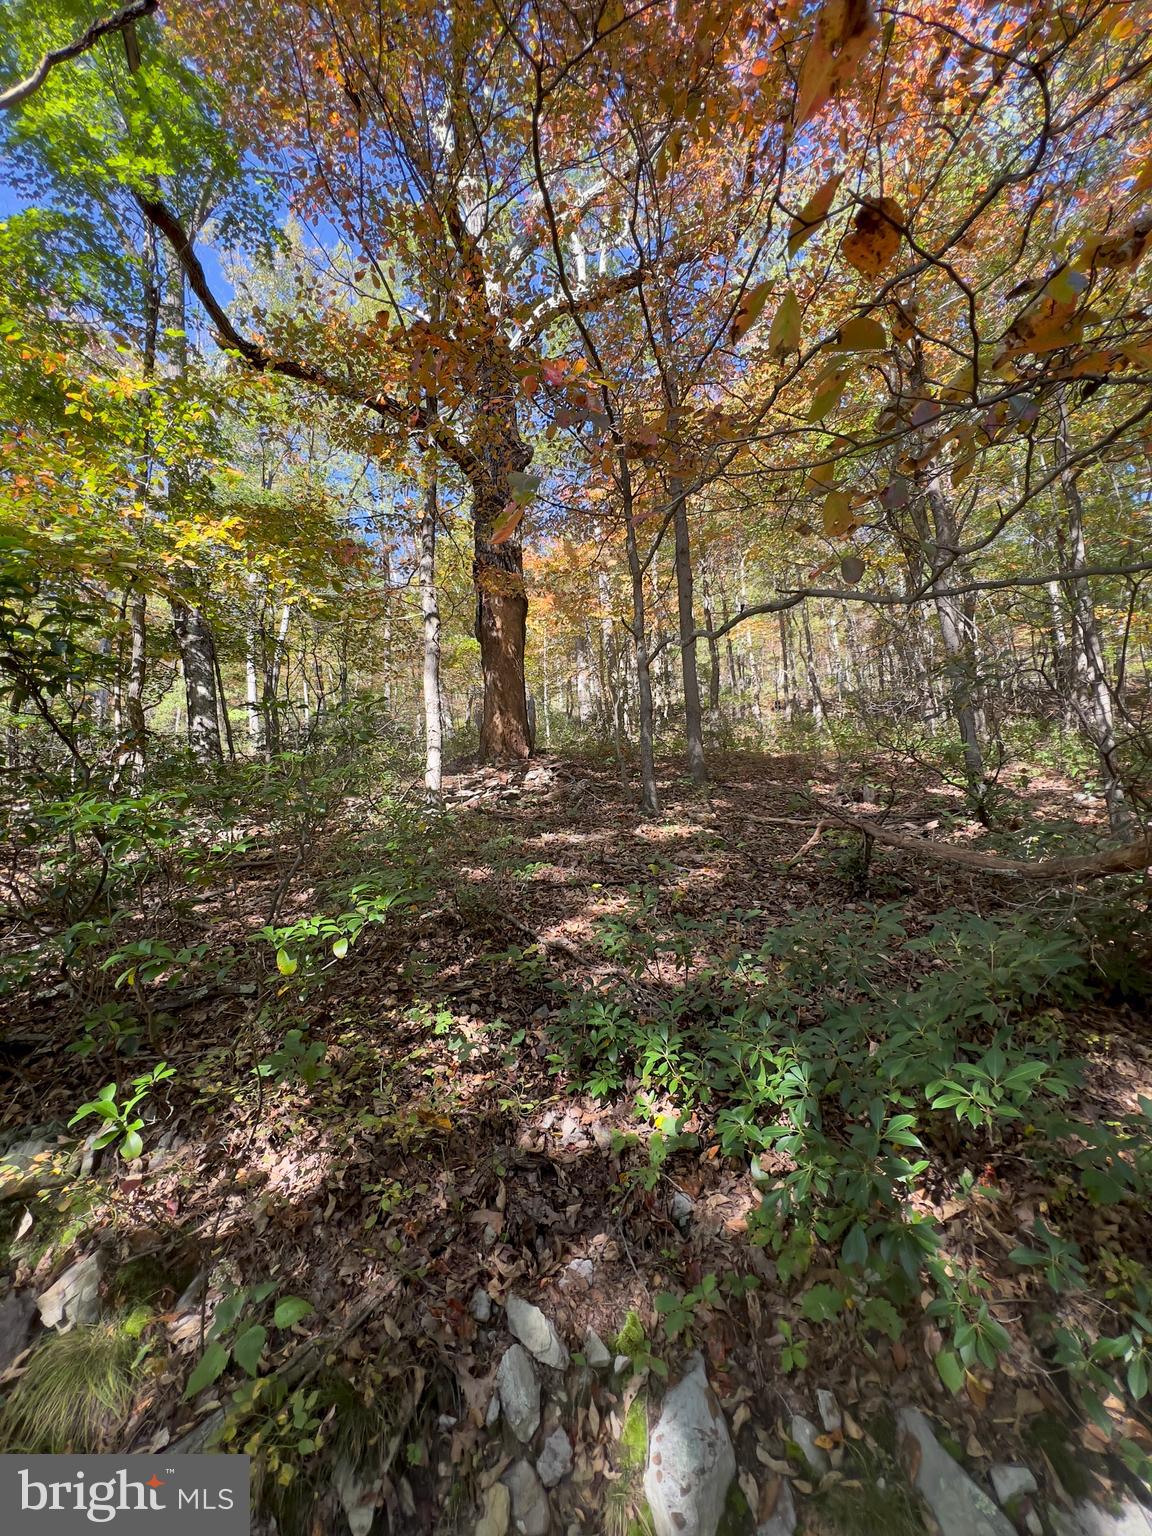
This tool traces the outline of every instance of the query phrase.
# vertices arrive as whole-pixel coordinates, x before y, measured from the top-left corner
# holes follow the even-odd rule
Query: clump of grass
[[[133,1368],[140,1345],[119,1319],[48,1336],[34,1352],[0,1413],[0,1446],[5,1452],[93,1454],[107,1448],[117,1428],[126,1418],[133,1399]]]
[[[328,1446],[333,1460],[345,1461],[357,1470],[364,1467],[375,1449],[393,1433],[400,1414],[397,1405],[389,1400],[386,1394],[382,1397],[362,1392],[353,1381],[334,1372],[325,1372],[318,1380],[322,1401],[335,1410],[328,1436]]]
[[[894,1461],[879,1448],[851,1442],[845,1446],[846,1456],[841,1470],[846,1482],[829,1484],[811,1498],[805,1530],[813,1536],[874,1536],[878,1531],[890,1536],[926,1536],[927,1528],[916,1496],[896,1467]]]
[[[642,1481],[648,1453],[648,1409],[646,1393],[641,1390],[635,1395],[626,1412],[615,1458],[620,1477],[608,1487],[605,1502],[605,1536],[651,1536],[652,1527],[651,1518],[642,1491]]]

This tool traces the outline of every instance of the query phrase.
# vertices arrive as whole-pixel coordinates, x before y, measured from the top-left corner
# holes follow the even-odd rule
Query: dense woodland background
[[[260,1518],[283,1530],[374,1529],[503,1529],[489,1403],[497,1360],[490,1306],[527,1290],[578,1340],[592,1326],[614,1345],[608,1379],[579,1357],[562,1414],[577,1466],[543,1502],[543,1529],[657,1529],[639,1486],[664,1384],[698,1344],[737,1446],[728,1524],[783,1517],[780,1489],[798,1481],[809,1529],[924,1529],[911,1494],[881,1496],[901,1448],[880,1426],[893,1401],[931,1400],[975,1475],[1004,1438],[1029,1446],[1041,1483],[1007,1517],[1051,1536],[1076,1498],[1147,1494],[1152,1324],[1148,866],[1152,781],[1152,261],[1152,42],[1131,1],[946,3],[416,0],[140,0],[106,12],[81,0],[9,0],[0,45],[0,688],[4,1022],[5,1446],[14,1450],[247,1446],[256,1460]],[[837,1392],[855,1432],[825,1423],[823,1482],[778,1427],[818,1385]]]

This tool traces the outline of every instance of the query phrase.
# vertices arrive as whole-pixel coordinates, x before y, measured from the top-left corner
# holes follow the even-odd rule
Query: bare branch
[[[159,0],[133,0],[111,16],[94,23],[78,38],[68,44],[44,54],[30,75],[0,93],[0,110],[9,110],[21,104],[33,95],[44,83],[52,69],[90,50],[101,37],[123,31],[156,10]]]

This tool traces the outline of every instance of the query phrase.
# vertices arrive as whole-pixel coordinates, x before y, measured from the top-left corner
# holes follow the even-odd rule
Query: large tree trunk
[[[419,531],[419,575],[423,636],[423,667],[422,676],[425,731],[425,785],[430,795],[439,796],[442,786],[442,717],[440,683],[440,637],[441,625],[436,582],[436,539],[438,516],[438,489],[435,465],[429,454],[424,502]]]
[[[577,635],[575,642],[576,664],[576,704],[578,723],[586,727],[592,715],[591,675],[589,660],[589,639],[586,625]]]
[[[677,499],[673,517],[675,540],[675,568],[682,681],[685,713],[686,756],[691,777],[696,784],[703,784],[708,780],[704,748],[702,714],[696,650],[694,610],[694,586],[687,504],[683,482],[673,477],[670,493]]]
[[[821,689],[816,661],[814,644],[807,602],[801,606],[805,666],[814,719],[817,725],[822,725],[825,717],[826,703]]]
[[[474,579],[476,594],[476,637],[479,642],[483,684],[483,699],[480,735],[480,756],[487,762],[527,759],[531,753],[524,671],[528,604],[524,584],[521,546],[510,541],[494,546],[489,536],[499,511],[483,504],[475,508]]]
[[[654,763],[654,708],[647,634],[646,605],[644,586],[644,569],[638,549],[632,500],[631,479],[625,455],[620,453],[620,475],[623,494],[626,549],[631,582],[632,604],[631,630],[637,678],[637,702],[642,804],[651,815],[659,815],[661,807]]]
[[[246,685],[246,709],[249,744],[250,750],[255,754],[263,753],[265,746],[264,716],[261,709],[259,660],[257,652],[258,627],[254,616],[246,631],[245,665]]]
[[[708,632],[709,674],[708,681],[708,711],[714,719],[719,713],[721,682],[719,645],[712,633],[715,627],[715,613],[712,588],[712,574],[707,564],[702,570],[703,580],[703,601],[705,628]]]
[[[261,707],[263,719],[263,736],[266,750],[273,755],[280,751],[282,743],[281,720],[279,702],[279,684],[287,646],[287,640],[292,608],[291,604],[286,602],[282,606],[278,628],[274,643],[270,650],[266,650]]]
[[[1084,731],[1098,753],[1103,789],[1111,827],[1114,832],[1127,832],[1131,827],[1133,818],[1120,773],[1112,696],[1088,578],[1069,574],[1064,580],[1072,617],[1069,651],[1074,687],[1074,703]],[[1075,475],[1068,467],[1069,439],[1066,411],[1061,401],[1056,441],[1056,449],[1067,513],[1066,562],[1072,572],[1087,565],[1083,504]]]
[[[221,761],[222,757],[213,636],[207,619],[199,608],[174,597],[172,601],[173,625],[184,674],[187,709],[187,740],[195,758],[202,763]]]
[[[133,792],[139,789],[144,769],[146,752],[146,722],[143,704],[143,695],[146,671],[146,595],[136,590],[131,596],[127,608],[130,633],[130,648],[126,674],[123,680],[118,713],[120,729],[114,783],[117,787],[126,781]]]
[[[986,799],[988,786],[975,693],[974,658],[969,620],[958,598],[934,595],[933,600],[946,659],[953,714],[960,736],[969,796],[973,808],[981,821],[987,821]],[[939,470],[930,470],[924,487],[935,536],[931,566],[934,586],[947,583],[959,571],[949,558],[957,543],[958,534],[951,503],[940,481]]]
[[[500,521],[515,508],[514,476],[522,473],[531,461],[531,453],[519,435],[516,412],[516,383],[506,363],[498,354],[496,341],[490,339],[479,391],[479,404],[470,445],[473,457],[471,480],[474,539],[473,573],[476,596],[475,634],[479,643],[483,683],[483,708],[480,733],[480,756],[487,762],[528,759],[532,751],[525,682],[525,653],[528,604],[524,580],[522,546],[515,535],[497,540]]]

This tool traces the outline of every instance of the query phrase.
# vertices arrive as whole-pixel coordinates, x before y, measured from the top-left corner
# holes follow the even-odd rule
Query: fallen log
[[[1141,872],[1152,865],[1152,834],[1147,834],[1138,841],[1092,854],[1063,856],[1034,861],[1016,859],[965,848],[958,848],[922,837],[898,832],[870,818],[856,815],[812,797],[814,803],[825,814],[881,844],[942,864],[969,869],[975,872],[1044,881],[1057,881]]]

